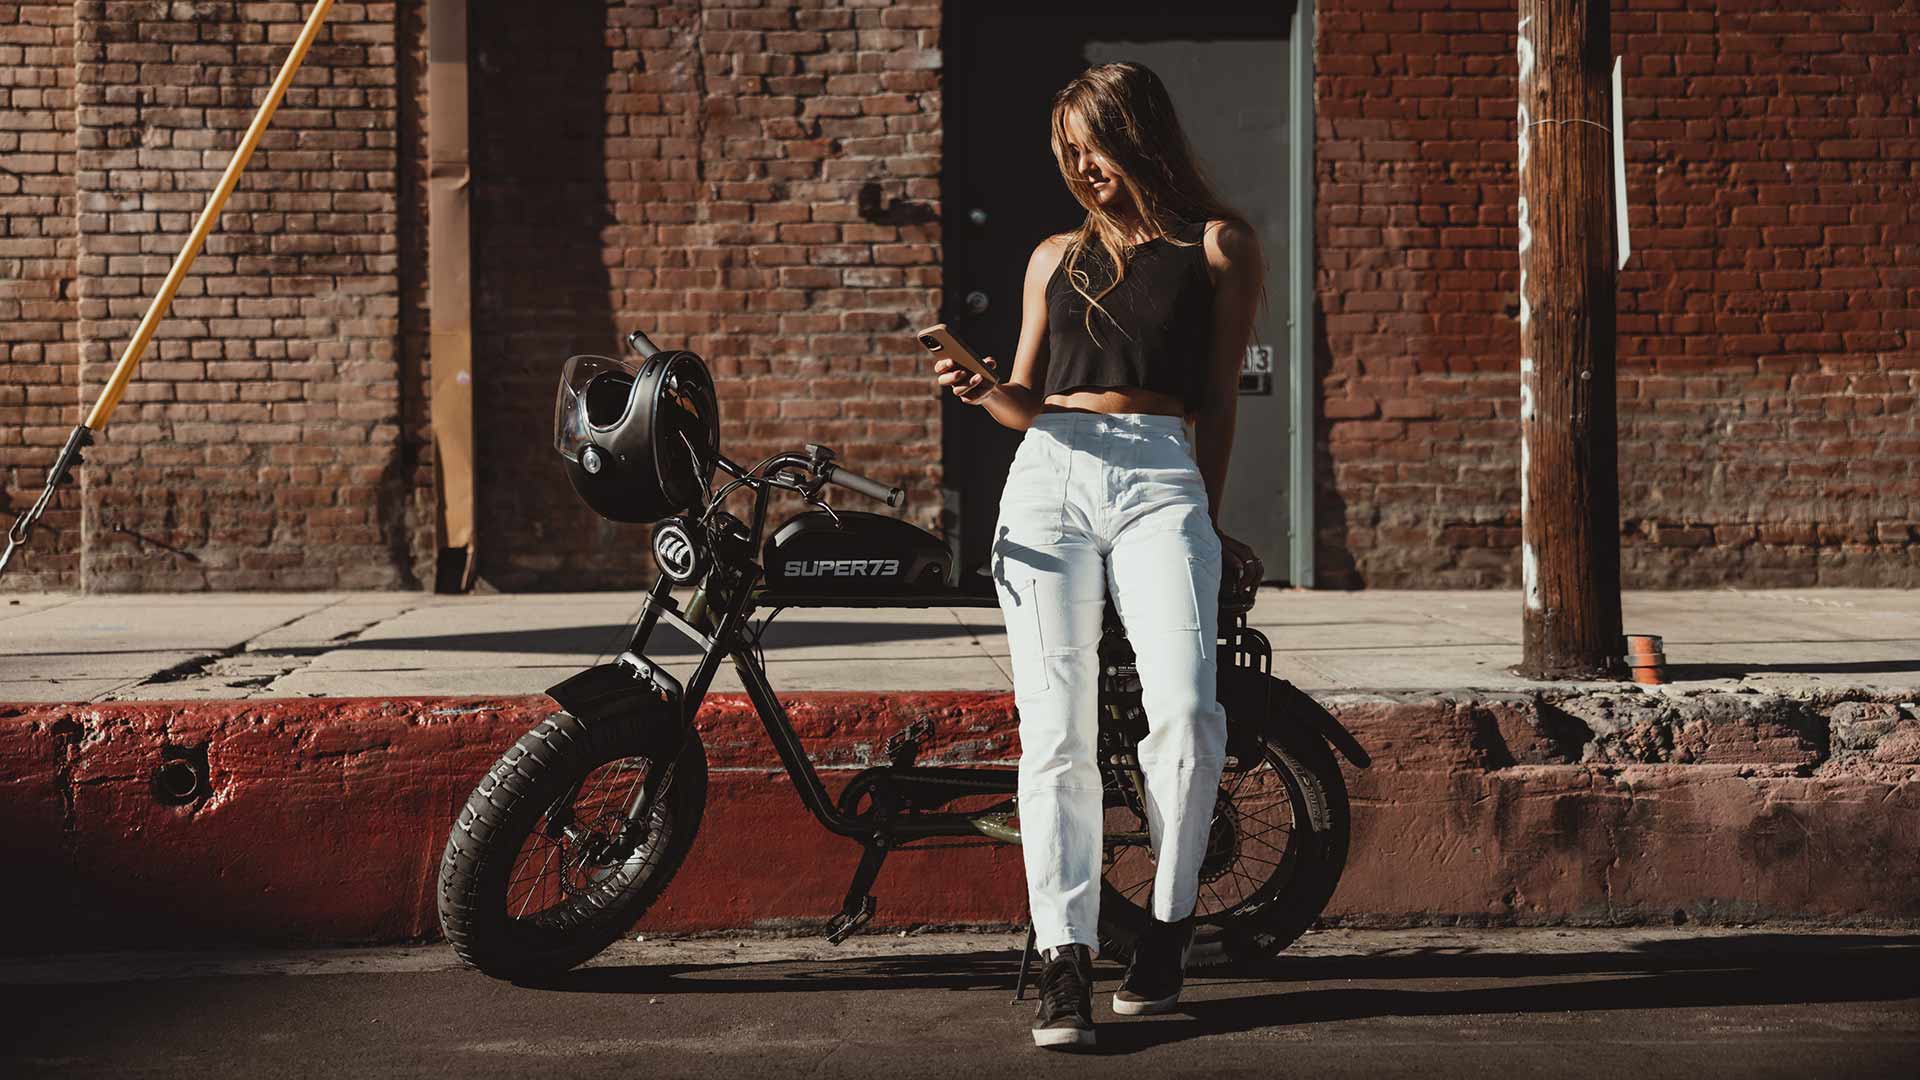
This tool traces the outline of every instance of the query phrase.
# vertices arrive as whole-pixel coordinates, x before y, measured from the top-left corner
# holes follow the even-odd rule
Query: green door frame
[[[1290,101],[1290,125],[1293,135],[1290,151],[1290,309],[1289,313],[1290,447],[1289,523],[1291,564],[1289,580],[1294,587],[1310,588],[1315,586],[1315,425],[1316,379],[1315,328],[1314,127],[1315,10],[1313,0],[1297,0],[1290,31],[1291,67],[1294,81]]]

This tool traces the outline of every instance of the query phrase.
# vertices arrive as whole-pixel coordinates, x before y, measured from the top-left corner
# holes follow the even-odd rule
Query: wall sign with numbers
[[[1239,394],[1269,395],[1273,394],[1273,347],[1269,345],[1249,345],[1246,350],[1239,378]]]

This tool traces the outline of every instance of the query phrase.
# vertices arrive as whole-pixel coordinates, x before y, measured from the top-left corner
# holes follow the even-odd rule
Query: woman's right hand
[[[984,377],[969,371],[949,358],[941,357],[934,362],[937,383],[968,404],[981,405],[993,393],[994,384]],[[982,358],[982,363],[990,369],[997,369],[996,361],[989,356]]]

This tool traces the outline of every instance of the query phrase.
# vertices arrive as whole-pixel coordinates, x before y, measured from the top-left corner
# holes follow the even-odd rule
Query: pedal
[[[858,908],[852,912],[844,910],[833,917],[827,925],[826,940],[831,944],[838,945],[870,921],[874,915],[877,908],[877,902],[873,896],[867,895],[860,899]]]
[[[894,768],[906,768],[914,764],[922,745],[932,737],[935,729],[931,720],[924,717],[911,723],[900,731],[887,738],[883,745],[883,752]]]

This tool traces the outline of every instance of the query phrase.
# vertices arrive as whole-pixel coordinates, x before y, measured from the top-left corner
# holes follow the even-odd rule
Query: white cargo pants
[[[1109,589],[1135,655],[1150,732],[1138,747],[1155,862],[1150,911],[1158,919],[1174,921],[1192,913],[1224,756],[1227,714],[1216,698],[1216,652],[1222,552],[1193,450],[1180,417],[1141,413],[1049,412],[1038,415],[1020,443],[1002,495],[990,565],[1006,624],[1021,742],[1018,799],[1029,902],[1040,949],[1078,943],[1097,950],[1097,919],[1104,860],[1101,777],[1097,767],[1097,648]]]

